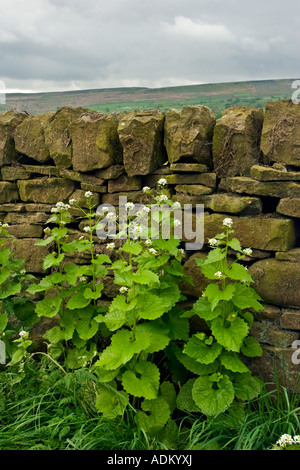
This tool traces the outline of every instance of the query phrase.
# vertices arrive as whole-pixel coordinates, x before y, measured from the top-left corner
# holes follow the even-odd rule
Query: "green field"
[[[206,84],[159,88],[117,88],[44,93],[16,94],[7,94],[6,106],[1,106],[0,110],[10,109],[25,110],[31,113],[37,113],[52,112],[64,106],[83,107],[106,113],[115,112],[129,112],[135,109],[158,109],[165,111],[171,108],[179,109],[187,105],[206,105],[212,110],[216,117],[220,117],[224,109],[233,106],[265,107],[266,102],[291,98],[292,92],[291,84],[295,79],[282,79],[280,80],[268,80]]]

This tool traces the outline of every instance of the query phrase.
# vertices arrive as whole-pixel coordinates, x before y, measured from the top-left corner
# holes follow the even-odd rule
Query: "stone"
[[[108,167],[115,163],[119,163],[122,157],[122,150],[117,132],[118,122],[116,118],[113,114],[101,114],[97,112],[86,112],[77,120],[70,123],[69,130],[72,141],[72,163],[74,171],[84,172],[88,172]]]
[[[281,198],[276,208],[276,212],[280,214],[286,215],[292,217],[300,218],[300,194],[299,197]]]
[[[260,162],[260,150],[259,146],[264,114],[263,109],[246,107],[231,107],[223,111],[222,117],[216,121],[213,138],[213,158],[214,170],[219,177],[238,176],[249,176],[251,167]]]
[[[162,177],[166,180],[168,185],[203,185],[207,186],[211,188],[216,188],[216,173],[210,173],[190,174],[176,174],[166,175]],[[150,175],[146,177],[146,185],[149,185],[151,187],[155,187],[162,176],[159,175]]]
[[[40,225],[25,223],[22,224],[10,225],[7,229],[10,234],[17,238],[40,238],[43,234],[43,227]]]
[[[194,196],[200,196],[210,194],[212,193],[212,188],[198,184],[199,185],[194,184],[188,185],[189,184],[185,185],[176,185],[175,187],[175,191],[182,194],[186,194]]]
[[[135,176],[129,177],[125,174],[123,174],[118,178],[113,180],[109,180],[108,183],[108,192],[111,193],[126,191],[142,190],[142,181],[140,176]]]
[[[183,295],[189,296],[197,298],[201,297],[202,293],[211,281],[206,278],[202,273],[200,267],[196,264],[195,259],[199,258],[204,259],[207,255],[207,253],[200,252],[196,252],[188,258],[185,262],[183,266],[185,275],[191,277],[193,285],[186,281],[181,282],[180,289]]]
[[[261,213],[262,209],[262,205],[260,199],[255,197],[240,196],[223,193],[217,193],[206,196],[199,200],[199,203],[203,203],[205,208],[216,212],[232,214],[241,215],[256,215]]]
[[[300,248],[295,248],[285,252],[276,252],[275,254],[275,258],[279,260],[286,261],[295,262],[300,263]]]
[[[36,238],[32,239],[28,238],[26,239],[6,239],[6,246],[12,250],[14,254],[15,258],[24,259],[25,264],[27,272],[32,273],[44,273],[43,266],[43,261],[44,257],[48,254],[48,247],[36,246],[35,243],[40,239]]]
[[[299,338],[299,332],[285,331],[269,322],[265,321],[257,322],[259,321],[254,321],[251,328],[251,335],[255,337],[262,344],[267,344],[271,346],[279,347],[283,348],[290,347],[293,342]]]
[[[230,177],[221,179],[218,187],[220,189],[235,193],[243,193],[252,195],[263,196],[275,197],[280,198],[295,197],[296,198],[300,197],[300,183],[293,182],[279,181],[261,182],[254,179],[250,177],[237,176],[235,177]]]
[[[162,112],[154,110],[144,111],[135,110],[123,116],[119,121],[118,130],[119,136],[123,149],[123,162],[127,176],[144,175],[149,174],[162,165],[167,159],[163,146],[163,128],[165,116]]]
[[[207,173],[209,170],[207,165],[195,163],[172,163],[174,164],[170,164],[170,169],[171,169],[173,173]]]
[[[10,110],[0,114],[0,166],[7,165],[17,160],[18,154],[15,149],[14,136],[14,131],[17,126],[23,122],[23,120],[28,118],[28,114],[23,112],[17,112]]]
[[[299,331],[300,329],[300,310],[292,309],[283,309],[282,311],[282,315],[280,319],[280,327],[284,329],[295,330]]]
[[[232,216],[234,233],[234,237],[239,238],[242,247],[249,247],[260,250],[279,251],[287,251],[291,249],[295,241],[295,227],[292,220],[280,218],[273,218],[261,215],[256,216],[246,216],[240,217]],[[224,216],[223,214],[210,214],[204,213],[204,226],[205,240],[212,238],[217,234],[222,232],[222,227]]]
[[[52,115],[52,113],[43,113],[45,114],[31,115],[16,127],[14,134],[15,146],[16,150],[23,155],[25,155],[40,163],[46,163],[50,158],[49,151],[45,143],[45,136],[44,131],[48,121]]]
[[[80,118],[84,114],[88,112],[88,110],[79,107],[75,108],[67,107],[62,107],[52,116],[45,127],[45,142],[49,151],[50,157],[54,160],[55,164],[58,168],[69,168],[72,163],[72,141],[69,130],[70,123]]]
[[[87,183],[81,183],[81,189],[85,191],[90,191],[94,193],[106,193],[107,191],[107,187],[102,185],[93,184]]]
[[[250,176],[255,179],[259,181],[300,181],[300,171],[298,172],[294,171],[280,170],[273,167],[260,165],[253,165],[250,170]]]
[[[8,181],[15,181],[21,179],[29,179],[30,177],[30,173],[29,173],[21,166],[3,166],[1,170],[1,175],[3,180]]]
[[[38,202],[42,203],[55,204],[60,201],[65,201],[73,193],[74,189],[74,184],[72,181],[61,178],[49,178],[45,177],[29,180],[21,180],[17,182],[20,194],[20,199],[25,202]]]
[[[72,194],[69,199],[75,199],[77,205],[78,205],[82,208],[89,208],[89,204],[87,199],[85,195],[86,190],[76,189]],[[98,193],[93,193],[93,194],[90,199],[91,202],[93,206],[98,206],[100,202],[100,198]]]
[[[121,191],[123,192],[115,193],[111,193],[103,194],[102,199],[102,204],[107,204],[115,206],[119,206],[119,199],[120,197],[127,198],[126,202],[132,202],[135,204],[153,204],[153,198],[148,194],[143,193],[143,191]]]
[[[125,170],[123,165],[121,164],[116,164],[102,170],[98,170],[94,172],[95,176],[99,178],[103,178],[105,180],[113,180],[118,178],[123,174]]]
[[[0,204],[7,203],[14,201],[18,201],[19,195],[18,189],[15,183],[8,182],[4,181],[0,181]]]
[[[289,307],[300,307],[300,292],[299,288],[300,282],[300,263],[285,261],[280,261],[273,258],[266,259],[257,261],[249,268],[249,272],[253,279],[255,289],[265,302],[278,306]]]
[[[171,164],[186,160],[190,162],[198,163],[206,165],[210,167],[212,163],[211,146],[214,128],[216,119],[211,110],[205,106],[198,105],[196,106],[185,106],[180,110],[170,109],[166,114],[164,130],[164,144],[167,150],[168,160]]]
[[[296,166],[300,166],[300,154],[299,150],[300,142],[300,107],[291,100],[280,100],[282,101],[267,102],[265,108],[265,114],[261,138],[261,149],[268,163],[276,162]]]
[[[21,213],[16,212],[13,212],[6,214],[4,221],[5,223],[12,224],[42,224],[42,225],[46,223],[49,218],[49,214],[47,214],[43,212]]]
[[[265,320],[274,324],[279,324],[280,318],[282,313],[280,308],[276,306],[268,304],[264,302],[260,302],[263,308],[262,310],[255,311],[251,310],[251,312],[256,320],[264,321]]]
[[[22,166],[25,171],[31,175],[44,175],[49,177],[54,176],[59,176],[59,171],[56,167],[48,165],[31,165],[23,164]],[[24,179],[26,178],[21,178]]]

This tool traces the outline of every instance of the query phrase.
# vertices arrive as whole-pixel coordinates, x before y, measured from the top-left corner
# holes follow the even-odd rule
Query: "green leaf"
[[[225,300],[226,301],[230,300],[233,296],[235,289],[235,285],[233,284],[228,284],[224,289],[220,289],[218,285],[214,283],[210,283],[206,288],[204,292],[205,292],[205,297],[209,300],[211,305],[211,309],[214,310],[215,308],[221,300]]]
[[[71,296],[66,305],[68,309],[72,310],[85,307],[90,304],[90,299],[86,299],[84,296],[82,291],[79,291],[77,292]]]
[[[86,251],[88,248],[86,243],[84,243],[80,240],[74,240],[71,242],[67,243],[63,243],[61,244],[62,250],[66,253],[71,253],[75,251],[82,252]]]
[[[0,285],[4,283],[9,277],[11,272],[8,268],[4,267],[2,269],[1,267],[0,276]]]
[[[145,431],[149,436],[155,436],[165,425],[169,419],[171,414],[170,408],[166,400],[162,396],[158,396],[156,399],[143,401],[141,407],[143,411],[138,411],[136,415],[139,427]]]
[[[262,305],[258,301],[263,299],[259,296],[253,288],[250,287],[243,284],[239,284],[235,283],[236,287],[232,301],[237,307],[241,309],[252,308],[256,310],[262,310]]]
[[[128,395],[123,391],[118,391],[115,381],[105,384],[102,383],[97,385],[96,407],[99,412],[102,413],[105,418],[110,419],[114,419],[118,416],[122,416],[129,402]]]
[[[177,408],[182,411],[192,413],[196,413],[200,411],[200,409],[195,402],[193,398],[192,393],[193,388],[196,379],[194,378],[195,379],[190,379],[181,387],[177,396]]]
[[[235,394],[237,398],[243,401],[252,400],[257,397],[261,393],[262,385],[262,381],[256,377],[252,376],[251,373],[245,373],[243,374],[239,374],[235,377],[234,388]]]
[[[76,326],[76,330],[80,338],[86,341],[90,339],[97,333],[98,329],[98,323],[93,317],[93,309],[90,305],[89,307],[79,310],[79,318]]]
[[[46,246],[50,244],[50,243],[54,241],[54,237],[52,236],[50,236],[45,239],[38,240],[35,244],[37,246]]]
[[[244,266],[240,264],[235,262],[230,267],[226,267],[224,271],[225,274],[231,279],[236,280],[249,282],[253,282],[253,279],[247,270]]]
[[[195,359],[182,352],[179,348],[177,352],[176,351],[176,356],[179,361],[186,367],[186,369],[197,375],[207,375],[216,372],[218,368],[218,361],[215,361],[209,364],[203,364],[199,362]]]
[[[137,302],[136,306],[139,317],[143,319],[150,320],[154,320],[162,316],[165,312],[169,310],[169,299],[160,297],[150,292],[146,292],[139,294],[137,298],[136,297]]]
[[[222,310],[220,306],[218,306],[213,309],[212,308],[209,299],[205,297],[200,297],[193,305],[191,312],[192,313],[198,316],[206,321],[210,321],[216,318],[222,314]]]
[[[222,346],[216,342],[215,342],[210,345],[205,344],[204,340],[198,338],[197,336],[193,335],[188,342],[184,347],[183,352],[194,359],[198,362],[205,364],[209,364],[214,362],[221,352]]]
[[[122,247],[121,250],[131,254],[138,255],[142,252],[143,248],[141,242],[140,242],[129,240],[128,239]]]
[[[8,322],[8,318],[7,315],[3,314],[0,314],[0,333],[4,333],[3,332],[5,329]]]
[[[236,251],[242,252],[242,248],[238,239],[236,238],[231,238],[233,239],[229,240],[227,244],[228,246],[229,247]]]
[[[11,255],[11,250],[7,248],[5,248],[0,250],[0,265],[2,265],[2,267],[5,267],[8,263],[10,259]],[[1,272],[2,274],[2,270],[1,268]],[[1,278],[1,274],[0,276]]]
[[[219,248],[213,248],[208,254],[206,258],[201,263],[201,267],[206,265],[208,264],[215,263],[224,259],[225,259],[225,255],[224,250],[222,250]]]
[[[172,340],[179,340],[188,341],[189,337],[189,333],[190,325],[189,320],[181,317],[182,313],[181,309],[175,307],[171,311],[167,312],[167,318],[163,320],[167,326],[169,330],[169,335]]]
[[[94,291],[89,287],[85,288],[83,292],[83,295],[85,299],[92,300],[96,300],[100,298],[102,294],[102,291],[104,287],[104,284],[102,283],[98,283],[100,284],[97,284]]]
[[[159,387],[160,374],[159,370],[157,366],[151,362],[142,360],[139,360],[135,366],[135,370],[129,370],[124,372],[122,376],[122,384],[126,392],[136,397],[143,397],[150,400],[156,398],[158,393]]]
[[[171,412],[175,411],[176,405],[176,397],[177,399],[176,391],[174,385],[170,382],[166,381],[161,384],[159,393],[161,397],[163,397],[168,404]]]
[[[239,352],[244,339],[247,335],[249,330],[247,323],[241,318],[237,317],[234,321],[230,322],[228,325],[224,326],[223,321],[220,317],[215,319],[211,322],[211,330],[218,343],[223,346],[226,350],[230,351]]]
[[[146,335],[149,339],[149,345],[144,351],[149,354],[160,351],[164,350],[167,346],[169,344],[170,340],[169,332],[167,328],[159,319],[155,321],[147,322],[137,325],[136,330],[138,334],[141,332]]]
[[[65,255],[62,253],[61,254],[57,256],[53,253],[50,253],[44,258],[43,263],[43,269],[46,270],[51,267],[54,266],[59,266],[62,262],[64,258]]]
[[[68,354],[66,360],[66,365],[71,369],[79,369],[85,367],[89,361],[91,361],[96,354],[96,344],[92,342],[92,343],[89,344],[89,350],[85,347],[79,348],[76,347],[68,350]]]
[[[12,281],[13,282],[6,283],[4,293],[3,291],[0,295],[0,299],[5,299],[11,296],[13,296],[19,293],[20,293],[22,287],[20,283]]]
[[[224,376],[216,382],[211,380],[211,376],[203,376],[196,379],[192,391],[192,395],[196,405],[200,408],[201,412],[207,416],[215,416],[223,412],[230,406],[234,399],[234,391],[233,384],[227,376]]]
[[[263,352],[262,348],[259,343],[259,342],[256,338],[252,336],[248,336],[244,341],[241,347],[241,351],[245,356],[250,357],[258,357],[262,356]]]
[[[56,297],[52,298],[46,298],[42,300],[37,304],[36,308],[36,312],[39,316],[43,316],[51,318],[55,316],[59,311],[62,303],[62,299],[59,297]]]
[[[150,339],[145,332],[140,330],[136,332],[136,336],[134,337],[132,332],[128,330],[119,330],[111,337],[111,343],[101,354],[98,363],[99,366],[111,370],[116,369],[130,361],[131,358],[135,355],[146,349],[150,346]]]
[[[220,361],[223,366],[228,370],[230,370],[233,372],[244,373],[249,372],[249,370],[246,366],[239,358],[236,353],[226,352],[228,353],[224,352],[220,357]]]
[[[158,284],[159,282],[159,276],[153,272],[149,270],[143,269],[144,270],[139,270],[135,273],[133,273],[133,280],[135,283],[148,285],[150,287],[154,284]]]

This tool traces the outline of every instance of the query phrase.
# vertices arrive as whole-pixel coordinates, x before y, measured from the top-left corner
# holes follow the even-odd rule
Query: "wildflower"
[[[165,178],[161,178],[157,181],[159,182],[157,183],[159,187],[163,187],[167,185],[167,180]]]
[[[80,282],[84,282],[88,279],[84,276],[81,276],[79,279]]]
[[[116,216],[114,212],[108,212],[106,216],[108,220],[115,220],[116,218]]]
[[[184,249],[180,248],[179,251],[180,254],[182,255],[186,254],[185,253]]]
[[[174,222],[174,226],[177,227],[181,225],[181,221],[179,219],[175,219]]]
[[[174,210],[182,208],[181,207],[181,206],[180,202],[177,201],[173,203],[175,204],[172,205],[172,209]]]
[[[90,233],[92,230],[90,226],[86,226],[82,229],[87,233]]]
[[[151,239],[147,239],[146,241],[145,239],[145,243],[147,246],[151,246],[152,244],[152,240]]]
[[[85,239],[84,235],[83,235],[79,237],[79,240],[81,240]]]
[[[245,248],[244,250],[243,248],[243,253],[248,256],[251,256],[252,254],[253,253],[251,248]]]
[[[168,197],[165,195],[161,195],[156,198],[156,199],[158,203],[166,202],[168,201]]]
[[[135,225],[134,227],[133,225],[132,231],[135,235],[136,234],[142,233],[143,229],[141,225]]]
[[[149,207],[145,206],[141,209],[142,214],[144,212],[149,213],[151,209]]]
[[[113,243],[108,243],[106,246],[106,248],[111,250],[115,248],[115,243],[111,242]]]
[[[91,198],[93,195],[94,194],[90,191],[86,191],[85,193],[85,197],[87,198]]]
[[[1,224],[3,228],[8,228],[9,226],[9,224],[5,223],[3,224]]]
[[[219,242],[217,239],[213,238],[212,238],[208,240],[208,244],[211,246],[216,246],[220,243]]]
[[[121,294],[126,293],[128,291],[128,287],[124,286],[122,286],[119,290]]]
[[[216,277],[220,279],[222,278],[222,272],[221,271],[217,271],[214,275]]]
[[[74,199],[70,199],[69,202],[70,205],[72,205],[76,204],[76,200]]]
[[[134,208],[134,203],[130,202],[129,202],[125,204],[125,209],[128,210],[129,208],[129,210]]]
[[[149,252],[154,255],[157,255],[158,254],[157,250],[156,250],[153,248],[149,248]]]
[[[275,443],[281,447],[285,447],[285,446],[294,444],[294,441],[291,435],[287,434],[283,434],[279,440]]]
[[[25,269],[21,269],[23,270],[20,270],[20,274],[26,274],[26,270]]]
[[[223,226],[227,226],[227,227],[231,228],[233,224],[233,220],[230,218],[225,218],[223,221]]]
[[[147,186],[146,186],[142,188],[142,190],[145,194],[146,193],[151,190],[151,188]]]
[[[25,337],[24,338],[28,336],[28,332],[27,332],[23,330],[22,329],[19,333],[20,338],[21,337]]]
[[[46,234],[50,234],[51,233],[51,229],[48,227],[47,226],[44,230],[45,235]]]

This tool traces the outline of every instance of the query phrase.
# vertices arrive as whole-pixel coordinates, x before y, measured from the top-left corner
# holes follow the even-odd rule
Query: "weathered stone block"
[[[4,181],[0,181],[0,204],[9,203],[9,202],[16,201],[19,197],[19,193],[16,184],[14,183]]]
[[[6,244],[13,252],[15,257],[20,259],[24,259],[27,272],[32,273],[42,273],[44,272],[42,263],[44,258],[48,253],[48,247],[36,246],[35,243],[39,240],[36,238],[32,239],[28,238],[26,239],[7,239]]]
[[[125,170],[123,165],[121,164],[116,164],[102,170],[98,170],[94,172],[95,176],[99,178],[103,178],[105,180],[113,180],[118,178],[123,174]]]
[[[72,194],[70,199],[74,199],[76,200],[76,204],[83,208],[87,208],[89,207],[89,203],[85,195],[86,190],[76,189]],[[100,202],[100,197],[98,193],[93,193],[92,197],[88,200],[95,206],[98,206]]]
[[[39,238],[42,236],[43,232],[43,227],[40,225],[31,224],[27,223],[22,224],[10,225],[7,230],[12,235],[17,238]]]
[[[202,200],[205,207],[215,212],[225,213],[241,215],[253,215],[260,214],[262,209],[262,205],[260,199],[255,197],[240,196],[223,193],[217,193],[208,196],[204,196]]]
[[[280,324],[281,328],[285,329],[294,330],[300,330],[300,310],[292,309],[283,309],[282,314],[280,321]]]
[[[6,181],[15,181],[21,179],[29,179],[31,174],[27,172],[23,167],[19,166],[3,166],[1,170],[2,179]]]
[[[300,263],[300,248],[295,248],[286,252],[276,252],[275,254],[275,258],[279,260],[286,261],[295,262]]]
[[[199,196],[211,194],[213,190],[210,187],[199,184],[195,185],[191,184],[190,185],[186,185],[182,184],[184,185],[177,185],[175,186],[175,190],[177,193],[186,194],[194,196]]]
[[[277,213],[293,217],[300,218],[300,194],[299,197],[296,197],[284,198],[280,200],[276,208]]]
[[[14,161],[15,161],[17,157],[17,153],[15,149],[14,138],[14,129],[25,119],[29,117],[27,113],[11,111],[7,111],[0,114],[0,166],[9,164]]]
[[[87,172],[108,167],[113,164],[120,161],[122,157],[122,152],[117,131],[118,123],[116,117],[111,114],[102,114],[95,112],[87,112],[77,120],[72,122],[69,126],[69,130],[72,141],[72,162],[74,171]]]
[[[205,173],[209,171],[207,165],[195,163],[174,163],[170,165],[170,169],[175,173]]]
[[[80,118],[80,116],[89,112],[87,109],[80,108],[62,107],[52,116],[45,127],[44,134],[45,132],[45,142],[49,152],[50,156],[54,161],[57,167],[62,168],[69,168],[72,163],[72,141],[69,130],[70,123]]]
[[[213,155],[214,169],[219,177],[236,176],[249,176],[251,166],[258,163],[260,159],[260,150],[259,146],[264,114],[262,109],[258,108],[240,107],[232,107],[224,110],[222,117],[217,120],[213,137]]]
[[[119,178],[112,180],[108,181],[108,192],[111,193],[126,191],[131,191],[140,190],[142,187],[142,181],[140,176],[136,176],[128,177],[128,176],[124,174],[119,177]]]
[[[42,224],[42,225],[46,223],[50,215],[42,212],[22,213],[15,212],[11,212],[6,214],[4,221],[6,223],[15,225],[16,224]]]
[[[258,165],[253,165],[250,170],[250,176],[255,179],[259,181],[300,181],[300,172],[283,170],[283,169],[280,170],[273,167]]]
[[[261,138],[261,149],[268,162],[278,162],[290,165],[300,166],[300,107],[291,100],[283,100],[267,103],[265,109],[265,114]]]
[[[249,177],[241,177],[233,177],[225,178],[220,181],[219,188],[223,190],[227,190],[229,192],[243,193],[251,195],[266,196],[281,198],[292,197],[296,198],[300,197],[300,183],[285,181],[277,181],[261,182]]]
[[[17,126],[14,133],[15,147],[17,151],[41,163],[43,163],[50,159],[49,151],[45,143],[45,137],[44,130],[52,114],[50,113],[44,113],[46,114],[32,115],[30,116]]]
[[[181,160],[188,159],[191,161],[211,166],[212,162],[211,147],[213,132],[216,121],[215,117],[209,108],[201,105],[197,106],[185,106],[180,110],[172,109],[167,112],[164,129],[164,142],[167,152],[169,162],[172,164]]]
[[[120,120],[118,127],[119,136],[123,149],[123,161],[126,173],[130,176],[141,175],[145,175],[149,174],[164,163],[167,158],[164,152],[163,145],[163,128],[165,116],[159,111],[134,111],[123,116]]]
[[[280,260],[270,258],[255,262],[249,269],[249,271],[255,282],[255,289],[265,302],[275,305],[289,307],[300,307],[300,292],[299,288],[300,282],[300,263],[285,261],[278,261]]]
[[[21,180],[17,182],[19,189],[20,195],[20,199],[25,202],[39,202],[43,203],[54,204],[60,201],[65,201],[71,195],[74,190],[74,184],[72,181],[60,178],[37,178],[39,179],[27,180]]]
[[[176,174],[164,175],[163,177],[166,181],[168,185],[202,185],[207,186],[211,188],[216,188],[216,173],[207,172],[209,173],[191,174]],[[162,175],[149,175],[146,179],[146,184],[151,187],[155,187]]]
[[[298,339],[300,333],[291,331],[285,331],[281,329],[277,326],[269,322],[265,321],[257,322],[259,321],[254,321],[251,328],[251,334],[262,344],[267,344],[271,346],[279,347],[283,348],[290,347],[294,341]]]

